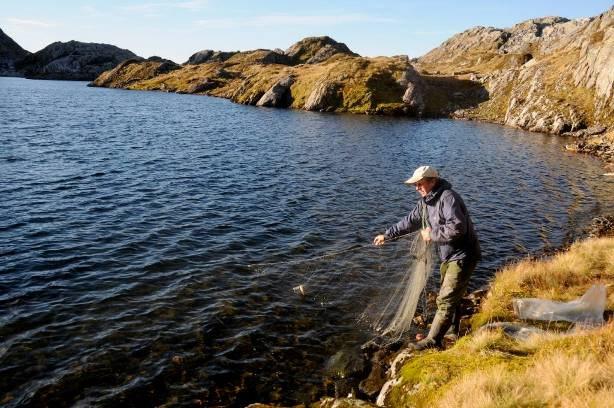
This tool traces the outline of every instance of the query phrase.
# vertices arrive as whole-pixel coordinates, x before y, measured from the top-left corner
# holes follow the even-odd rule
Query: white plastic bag
[[[479,331],[487,330],[502,329],[505,334],[517,340],[526,340],[535,334],[539,334],[546,333],[544,330],[524,324],[522,324],[511,322],[494,322],[481,327]]]
[[[513,299],[513,305],[514,311],[519,318],[530,320],[561,321],[566,321],[579,324],[586,327],[591,327],[601,325],[604,323],[603,317],[606,301],[606,290],[605,285],[593,285],[581,298],[568,302],[560,302],[533,298]]]

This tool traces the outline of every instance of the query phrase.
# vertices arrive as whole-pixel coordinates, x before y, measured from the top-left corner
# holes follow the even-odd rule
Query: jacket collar
[[[452,188],[450,183],[444,179],[440,178],[437,183],[434,187],[423,199],[426,204],[434,204],[439,198],[444,191]]]

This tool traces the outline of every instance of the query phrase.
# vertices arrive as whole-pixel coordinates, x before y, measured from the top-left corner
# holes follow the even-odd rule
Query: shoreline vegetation
[[[467,333],[441,351],[431,350],[413,353],[405,350],[388,351],[384,384],[379,394],[367,400],[354,397],[340,398],[326,397],[308,406],[314,408],[373,407],[378,406],[403,407],[483,407],[518,406],[607,407],[614,406],[614,323],[614,240],[613,217],[597,218],[598,223],[610,223],[610,229],[599,231],[605,236],[585,238],[560,251],[541,258],[528,258],[514,262],[502,268],[493,279],[479,307],[470,319]],[[605,322],[602,326],[590,329],[573,328],[571,323],[529,321],[527,325],[544,331],[521,339],[514,338],[501,327],[485,326],[497,322],[523,323],[514,314],[512,303],[513,298],[536,298],[560,301],[569,301],[579,298],[594,284],[603,284],[606,288]],[[262,408],[279,406],[256,403],[249,408]]]
[[[570,248],[549,258],[523,260],[503,268],[494,278],[487,295],[471,322],[472,331],[447,350],[426,352],[410,357],[400,370],[384,402],[390,406],[463,406],[480,407],[513,406],[614,406],[614,379],[611,375],[614,370],[614,322],[610,317],[614,306],[614,237],[589,238],[575,243]],[[610,319],[600,328],[585,330],[562,328],[534,334],[525,340],[514,340],[501,329],[485,330],[481,328],[491,322],[519,322],[512,309],[512,298],[535,298],[568,301],[581,297],[592,285],[597,283],[605,285],[607,290],[606,313]],[[539,327],[548,328],[544,323],[532,322]]]

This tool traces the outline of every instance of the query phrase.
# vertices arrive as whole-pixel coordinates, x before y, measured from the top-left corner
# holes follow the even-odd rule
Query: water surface
[[[509,260],[561,244],[576,236],[592,216],[614,210],[613,182],[601,177],[601,164],[593,158],[563,152],[564,139],[480,123],[325,114],[240,106],[225,100],[198,96],[87,88],[84,83],[0,78],[0,401],[8,406],[81,405],[119,406],[192,405],[196,399],[206,406],[226,405],[239,406],[258,401],[289,403],[314,400],[327,391],[321,382],[326,359],[341,348],[354,346],[374,334],[355,320],[370,300],[394,286],[407,252],[403,241],[378,249],[368,246],[373,236],[408,212],[418,196],[401,183],[419,164],[434,164],[464,197],[480,235],[484,256],[471,287],[482,287],[497,268]],[[321,286],[317,296],[296,296],[291,287],[310,278]],[[343,255],[305,263],[298,261],[349,248]],[[291,262],[269,266],[251,264]]]

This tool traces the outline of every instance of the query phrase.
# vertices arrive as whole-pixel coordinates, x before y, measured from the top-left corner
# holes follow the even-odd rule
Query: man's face
[[[434,187],[436,183],[436,179],[432,179],[428,180],[426,178],[415,183],[415,187],[417,192],[419,193],[421,197],[425,197]]]

